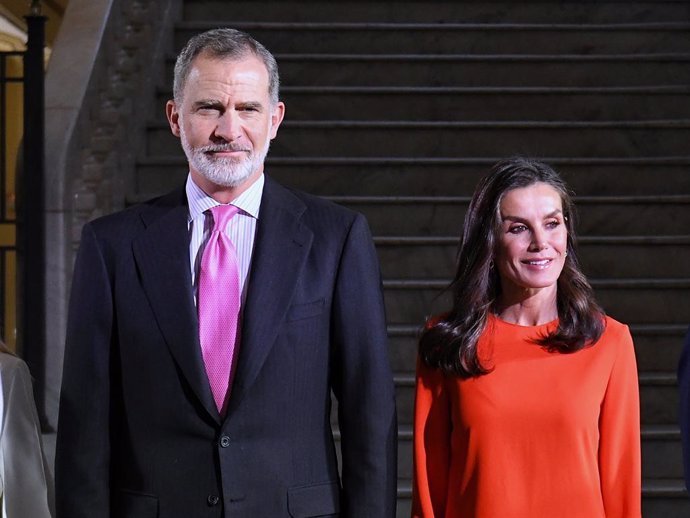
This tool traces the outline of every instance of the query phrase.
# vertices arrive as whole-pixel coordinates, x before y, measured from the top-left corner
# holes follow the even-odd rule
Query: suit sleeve
[[[412,518],[444,518],[445,514],[450,456],[451,424],[448,396],[444,386],[444,377],[440,371],[429,368],[418,358],[417,365],[416,389],[414,416],[414,467],[412,495]]]
[[[690,491],[690,327],[686,338],[678,369],[679,395],[679,409],[680,423],[683,451],[683,458],[686,488]]]
[[[5,391],[2,436],[4,484],[3,504],[7,517],[31,516],[33,518],[50,518],[50,477],[42,447],[42,442],[39,422],[34,400],[30,375],[27,367],[22,361],[17,361],[16,366],[9,374],[9,379],[3,382]]]
[[[111,288],[102,251],[91,227],[88,223],[84,228],[73,277],[68,319],[56,452],[56,505],[58,518],[110,518],[110,442],[109,438],[110,418],[111,348],[113,330],[113,310]]]
[[[623,327],[609,346],[616,348],[618,354],[615,358],[601,409],[599,425],[600,429],[599,466],[602,493],[606,518],[639,518],[641,514],[641,462],[639,393],[636,363],[632,339],[627,327]]]
[[[394,388],[388,357],[385,315],[378,261],[368,226],[362,216],[358,216],[350,228],[342,253],[333,296],[332,319],[332,339],[335,357],[332,366],[333,390],[338,401],[339,426],[341,431],[342,475],[341,516],[348,518],[374,517],[391,518],[395,516],[396,493],[397,433]]]

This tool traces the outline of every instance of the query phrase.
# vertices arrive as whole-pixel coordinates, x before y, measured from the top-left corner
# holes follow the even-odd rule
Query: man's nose
[[[228,142],[236,141],[241,135],[241,127],[238,114],[233,110],[227,110],[221,114],[217,120],[217,124],[214,133],[215,136]]]

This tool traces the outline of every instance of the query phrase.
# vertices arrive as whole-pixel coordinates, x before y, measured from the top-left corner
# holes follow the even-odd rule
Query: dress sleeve
[[[414,465],[412,507],[412,518],[443,518],[445,515],[450,457],[451,422],[448,395],[444,385],[444,376],[440,371],[429,368],[418,357],[417,366],[415,408],[414,413]]]
[[[639,389],[636,363],[632,339],[628,328],[624,325],[613,339],[617,343],[610,343],[608,347],[615,347],[617,355],[614,361],[601,409],[599,424],[600,432],[599,467],[602,493],[606,518],[639,518],[641,514],[641,459]]]
[[[4,407],[2,444],[4,461],[4,506],[8,517],[29,516],[33,518],[51,518],[48,485],[50,478],[42,448],[42,442],[38,417],[34,402],[31,379],[27,366],[22,362],[18,362],[12,371],[6,387],[7,391],[4,395]]]

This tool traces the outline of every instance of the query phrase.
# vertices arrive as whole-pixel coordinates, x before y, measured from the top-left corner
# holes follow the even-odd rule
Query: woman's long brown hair
[[[550,334],[535,340],[538,344],[551,351],[562,353],[572,353],[596,342],[604,331],[604,313],[595,300],[593,290],[581,270],[577,258],[574,207],[566,185],[557,173],[546,164],[522,157],[515,157],[497,163],[479,183],[471,201],[465,218],[457,256],[455,276],[449,288],[453,295],[453,305],[449,312],[428,322],[420,337],[420,356],[429,367],[440,369],[448,374],[466,378],[487,374],[491,370],[481,362],[477,353],[477,344],[501,290],[499,276],[492,264],[495,251],[496,237],[500,223],[499,210],[501,199],[508,191],[542,182],[551,186],[560,194],[568,235],[565,263],[557,284],[558,327]]]

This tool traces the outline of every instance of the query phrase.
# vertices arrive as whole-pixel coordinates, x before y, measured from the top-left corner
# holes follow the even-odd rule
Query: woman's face
[[[527,187],[510,190],[502,198],[499,208],[500,223],[494,262],[501,280],[502,292],[506,295],[528,295],[544,289],[555,290],[557,280],[563,268],[567,246],[567,231],[562,206],[562,201],[558,191],[546,183],[539,182]]]

